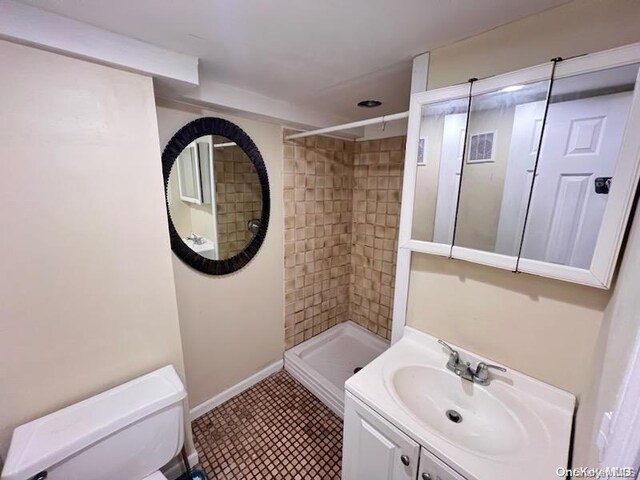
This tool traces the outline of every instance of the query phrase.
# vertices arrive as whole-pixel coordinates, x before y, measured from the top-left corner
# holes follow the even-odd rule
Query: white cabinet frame
[[[640,174],[640,97],[640,72],[635,83],[630,110],[614,175],[616,181],[612,183],[590,268],[584,269],[521,258],[518,267],[518,271],[564,280],[605,289],[610,287],[632,208]],[[640,44],[631,45],[563,61],[557,65],[554,78],[558,79],[625,65],[640,63]]]
[[[185,151],[191,151],[192,166],[191,167],[195,173],[195,177],[194,179],[195,183],[194,187],[196,195],[193,197],[186,194],[183,190],[183,180],[180,165],[176,165],[178,176],[178,184],[180,199],[183,201],[200,205],[203,203],[201,182],[200,169],[199,154],[196,142],[194,141],[185,147]],[[179,156],[177,162],[181,162],[182,160]]]
[[[421,111],[423,105],[449,100],[463,99],[468,98],[470,90],[470,84],[465,84],[417,93],[411,96],[409,115],[404,174],[403,183],[399,232],[399,247],[419,252],[447,256],[451,255],[451,245],[411,239],[416,181],[418,164],[415,160],[418,154],[418,144],[420,135]]]
[[[208,164],[209,174],[207,180],[210,184],[209,188],[211,199],[210,197],[210,202],[212,214],[212,226],[213,238],[211,240],[214,247],[216,259],[219,259],[219,254],[217,210],[217,196],[215,174],[214,165],[215,167],[215,150],[213,144],[213,135],[207,135],[209,136],[201,137],[193,142],[197,144],[206,144],[208,151]],[[200,151],[196,149],[198,153],[198,169],[202,161],[200,157]],[[206,199],[203,198],[204,203]]]
[[[610,287],[621,246],[624,237],[640,176],[640,94],[640,73],[634,88],[631,106],[614,175],[616,181],[612,183],[590,269],[585,269],[504,255],[450,245],[411,239],[417,171],[417,156],[423,105],[468,97],[471,86],[467,84],[416,93],[411,96],[403,186],[402,205],[399,229],[399,249],[450,257],[514,271],[522,272],[564,280],[605,289]],[[640,43],[557,62],[553,80],[615,67],[640,63]],[[472,96],[497,90],[512,85],[537,82],[551,79],[553,65],[550,63],[520,70],[473,82]],[[464,169],[459,179],[460,183],[464,175]]]

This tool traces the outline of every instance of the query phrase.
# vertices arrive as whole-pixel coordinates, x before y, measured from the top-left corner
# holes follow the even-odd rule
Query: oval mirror
[[[216,275],[224,275],[241,269],[255,256],[265,238],[269,220],[270,204],[268,176],[261,154],[251,139],[240,127],[224,119],[207,117],[194,120],[180,129],[167,144],[162,156],[166,201],[172,250],[186,263],[201,272]]]

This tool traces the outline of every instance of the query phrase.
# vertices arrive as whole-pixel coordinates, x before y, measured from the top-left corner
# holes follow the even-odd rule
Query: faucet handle
[[[447,343],[440,339],[438,339],[438,343],[445,347],[449,352],[449,365],[453,365],[457,364],[459,357],[459,353],[449,345]]]
[[[495,369],[506,373],[507,369],[498,365],[488,364],[484,362],[479,362],[476,368],[477,371],[492,369]]]
[[[458,352],[452,348],[452,347],[442,340],[440,339],[438,339],[438,343],[445,347],[448,350],[450,354],[458,354]]]
[[[498,365],[488,364],[484,362],[480,362],[477,366],[475,371],[473,374],[473,380],[474,382],[487,387],[490,383],[489,373],[489,369],[495,369],[506,373],[507,369]]]

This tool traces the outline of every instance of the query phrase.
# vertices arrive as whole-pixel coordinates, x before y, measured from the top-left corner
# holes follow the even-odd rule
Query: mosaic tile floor
[[[253,479],[340,479],[342,446],[342,420],[337,416],[285,371],[281,370],[196,420],[192,425],[195,443],[201,466],[210,480]]]

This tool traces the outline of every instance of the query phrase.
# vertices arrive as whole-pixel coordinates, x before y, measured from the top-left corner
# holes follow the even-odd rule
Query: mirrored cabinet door
[[[637,63],[556,79],[553,84],[543,139],[525,232],[519,269],[525,272],[542,268],[550,273],[563,271],[562,266],[584,270],[588,277],[594,257],[599,254],[596,249],[602,228],[611,228],[603,224],[610,199],[618,186],[623,187],[628,181],[619,170],[619,163],[626,160],[620,154],[632,104],[639,68]],[[613,204],[612,209],[623,209],[623,204]],[[629,132],[626,134],[637,136],[639,132]],[[567,274],[572,270],[563,269]]]
[[[504,268],[515,269],[523,233],[523,229],[544,114],[549,84],[549,78],[538,82],[506,85],[488,92],[472,95],[456,222],[453,257],[480,261]]]
[[[464,144],[468,105],[468,97],[422,105],[419,132],[416,165],[415,190],[411,238],[415,240],[451,246],[453,239],[457,201],[460,181],[460,171]],[[443,250],[448,256],[450,248]]]
[[[413,94],[410,109],[399,246],[419,252],[441,255],[518,272],[530,273],[601,288],[610,286],[636,194],[640,172],[640,43],[565,60],[555,59],[549,63],[461,85]]]

